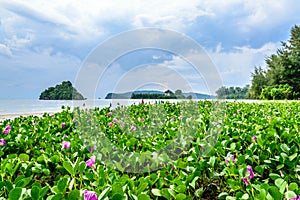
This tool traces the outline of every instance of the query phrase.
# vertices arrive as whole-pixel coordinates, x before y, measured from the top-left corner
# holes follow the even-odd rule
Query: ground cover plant
[[[298,199],[300,194],[300,164],[299,159],[300,137],[299,131],[300,123],[300,103],[296,101],[292,102],[242,103],[235,102],[227,103],[223,118],[217,119],[211,117],[213,103],[208,101],[198,101],[197,105],[198,117],[191,119],[197,122],[189,145],[184,149],[175,150],[164,157],[166,165],[162,166],[146,157],[144,161],[148,165],[140,165],[138,160],[134,166],[123,164],[121,155],[114,153],[107,144],[97,140],[101,129],[101,137],[105,137],[109,143],[126,152],[142,153],[156,151],[168,145],[178,138],[178,133],[192,130],[182,129],[183,123],[190,123],[190,117],[180,112],[184,103],[140,104],[125,107],[96,109],[76,109],[72,111],[68,108],[54,115],[44,114],[43,117],[29,116],[0,122],[1,135],[0,140],[0,199],[136,199],[276,199]],[[204,155],[203,148],[207,139],[205,135],[211,126],[217,128],[218,133],[211,148]],[[145,137],[139,136],[149,126],[158,133]],[[109,160],[120,159],[120,165],[112,165]],[[126,111],[131,117],[124,118],[121,114]],[[144,167],[154,167],[158,170],[148,171]],[[147,112],[155,107],[159,108],[154,113]],[[177,157],[175,161],[171,161],[173,157]]]

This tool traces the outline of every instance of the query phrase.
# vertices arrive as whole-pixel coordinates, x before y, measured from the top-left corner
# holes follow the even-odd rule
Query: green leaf
[[[281,150],[285,152],[286,153],[287,153],[291,150],[290,149],[287,144],[283,143],[285,144],[281,144],[280,146]]]
[[[32,179],[31,177],[26,177],[28,178],[24,178],[17,182],[16,187],[20,187],[23,188],[27,186],[30,182]]]
[[[65,161],[63,162],[63,166],[70,174],[70,175],[74,176],[74,170],[72,166],[69,161]]]
[[[177,200],[182,200],[186,199],[186,195],[182,193],[180,193],[176,195],[175,198]]]
[[[11,182],[7,181],[5,181],[5,184],[8,192],[12,190],[14,188]]]
[[[139,194],[138,196],[138,200],[151,200],[150,196],[146,194]]]
[[[286,186],[287,184],[288,183],[281,178],[279,178],[275,180],[275,184],[279,189],[280,193],[283,194]]]
[[[50,188],[49,186],[45,186],[45,188],[44,186],[40,192],[40,198],[44,197]]]
[[[80,191],[78,190],[73,190],[69,193],[68,198],[69,200],[73,200],[80,199]]]
[[[81,163],[80,163],[79,167],[78,171],[79,169],[80,174],[84,174],[83,173],[86,168],[86,164],[87,163],[83,162]]]
[[[154,187],[151,191],[154,196],[161,196],[160,190],[155,188]]]
[[[243,156],[239,156],[238,159],[238,163],[241,164],[245,163],[245,155],[241,155]]]
[[[216,159],[216,158],[217,157],[213,156],[211,157],[210,158],[210,159],[208,163],[210,165],[212,166],[210,167],[214,167]]]
[[[298,153],[294,153],[293,155],[289,156],[289,160],[292,161],[297,157]]]
[[[260,193],[259,196],[260,198],[258,199],[266,199],[267,193],[265,189],[260,189]]]
[[[270,192],[271,198],[272,196],[274,200],[281,200],[282,199],[282,195],[279,191],[277,187],[273,186],[272,185],[269,189],[269,194]]]
[[[233,151],[236,149],[236,143],[231,143],[230,146],[230,150]]]
[[[25,162],[29,161],[29,155],[23,153],[19,155],[19,159],[23,162]]]
[[[161,196],[167,199],[170,199],[171,196],[167,189],[168,188],[165,188],[161,189]]]
[[[98,200],[101,200],[105,198],[108,194],[111,188],[109,187],[105,189],[101,192],[101,193],[98,198],[100,199]]]
[[[19,200],[21,197],[22,193],[22,189],[21,187],[17,187],[15,188],[10,191],[8,196],[10,200]]]
[[[112,193],[115,194],[117,193],[123,195],[123,189],[121,184],[120,183],[116,183],[112,185]]]
[[[147,183],[143,183],[139,185],[137,190],[136,193],[136,194],[140,194],[141,193],[148,188],[148,184]]]
[[[281,178],[281,176],[277,174],[273,173],[270,173],[269,176],[272,180],[277,180],[275,179]]]
[[[242,195],[241,199],[249,199],[249,195],[246,193],[247,194],[243,194],[243,197]]]
[[[122,197],[124,197],[120,194],[114,194],[111,199],[114,200],[122,200]]]
[[[40,189],[36,186],[32,187],[30,194],[32,199],[34,200],[38,200],[39,198],[40,193]]]
[[[72,178],[69,184],[68,188],[71,192],[72,191],[75,180],[75,178]]]
[[[286,199],[290,199],[295,198],[298,196],[292,191],[287,191],[285,194]]]
[[[228,194],[227,192],[223,192],[218,195],[218,199],[227,199],[225,198],[229,195]]]
[[[63,194],[65,193],[67,186],[68,179],[66,178],[62,178],[64,179],[59,180],[57,184],[57,187],[59,191]]]
[[[54,195],[51,199],[52,200],[61,200],[63,196],[63,194],[58,194]]]
[[[298,190],[298,184],[294,182],[293,182],[289,184],[288,188],[289,189],[287,190],[294,191]]]
[[[183,185],[178,185],[175,189],[176,192],[181,193],[185,193],[186,189],[187,189],[185,185],[181,184]]]

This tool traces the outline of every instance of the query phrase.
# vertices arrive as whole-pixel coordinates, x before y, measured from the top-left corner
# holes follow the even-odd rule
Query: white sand
[[[19,114],[0,114],[0,121],[2,121],[8,119],[13,119],[21,116],[25,117],[30,116],[36,116],[41,117],[45,114],[43,113],[21,113]],[[49,114],[54,114],[52,113],[46,112]]]

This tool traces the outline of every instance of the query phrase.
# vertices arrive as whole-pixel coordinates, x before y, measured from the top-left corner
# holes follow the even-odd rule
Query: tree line
[[[253,99],[299,99],[300,97],[300,26],[296,25],[291,28],[290,34],[290,38],[285,42],[281,42],[281,46],[275,53],[268,57],[267,57],[265,61],[266,65],[266,69],[264,69],[260,66],[255,68],[253,73],[251,73],[252,79],[251,87],[249,89],[248,93],[245,94],[245,91],[241,92],[241,88],[235,88],[231,87],[229,88],[223,87],[219,88],[216,92],[219,98],[238,99],[242,97]]]

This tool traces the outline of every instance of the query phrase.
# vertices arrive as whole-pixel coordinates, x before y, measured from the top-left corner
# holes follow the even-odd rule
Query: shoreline
[[[14,119],[22,116],[23,117],[33,116],[42,117],[45,113],[49,114],[53,114],[56,112],[29,112],[25,113],[18,113],[4,114],[0,114],[0,121],[8,120],[12,120]]]

